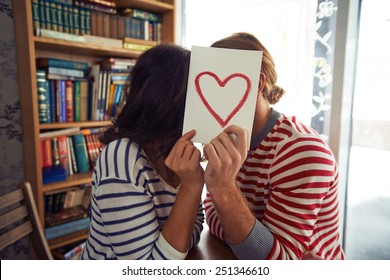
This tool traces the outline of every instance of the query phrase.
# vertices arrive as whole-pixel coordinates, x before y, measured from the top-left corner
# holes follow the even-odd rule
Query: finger
[[[178,143],[179,141],[182,142],[180,141],[190,140],[195,136],[196,132],[196,130],[192,129],[194,130],[191,130],[187,132],[184,134],[183,135],[180,139],[179,137]]]
[[[218,162],[220,161],[217,153],[213,144],[209,143],[205,145],[204,149],[204,153],[206,158],[209,162],[209,164],[214,162]]]
[[[235,136],[234,144],[242,156],[245,156],[248,150],[248,132],[244,129],[236,125],[231,125],[223,131],[229,134],[234,134]]]
[[[232,135],[234,134],[229,134],[225,132],[222,132],[217,138],[219,139],[221,143],[225,148],[227,151],[236,150],[236,148],[234,144],[234,141],[231,136]]]
[[[190,160],[191,156],[192,156],[192,154],[196,148],[195,146],[191,144],[187,144],[184,148],[182,155],[182,158],[185,160]]]
[[[213,139],[212,139],[211,143],[214,147],[217,154],[220,158],[225,157],[226,154],[228,153],[226,148],[222,143],[219,134],[219,136]]]
[[[191,162],[195,162],[199,163],[199,162],[201,158],[201,153],[195,146],[195,148],[192,152],[190,159]]]

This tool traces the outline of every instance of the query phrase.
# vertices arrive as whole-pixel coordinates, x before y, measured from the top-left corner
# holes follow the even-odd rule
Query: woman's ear
[[[265,85],[265,75],[262,73],[260,73],[260,78],[258,90],[258,94],[262,93],[263,90]]]

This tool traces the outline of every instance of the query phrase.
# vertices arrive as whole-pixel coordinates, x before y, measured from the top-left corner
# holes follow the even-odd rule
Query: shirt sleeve
[[[269,173],[269,179],[272,187],[272,191],[266,207],[262,222],[273,234],[275,238],[274,247],[266,259],[300,259],[308,252],[314,228],[319,219],[319,213],[321,209],[330,209],[321,219],[332,218],[328,220],[332,223],[337,220],[337,184],[338,172],[334,157],[327,145],[321,139],[311,136],[300,137],[282,144],[277,152]]]

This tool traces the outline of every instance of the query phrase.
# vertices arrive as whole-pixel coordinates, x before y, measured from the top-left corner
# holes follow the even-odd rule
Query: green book
[[[90,168],[86,144],[84,137],[84,135],[80,133],[72,136],[73,144],[77,165],[78,171],[81,173],[88,172]]]
[[[50,9],[50,14],[52,30],[56,31],[60,31],[58,29],[58,17],[57,6],[55,2],[53,2],[49,1]]]
[[[80,85],[80,81],[76,80],[75,82],[74,80],[74,107],[74,121],[80,121]]]
[[[58,3],[56,3],[57,19],[57,30],[60,32],[64,32],[63,15],[63,11],[62,4]]]
[[[47,28],[46,19],[46,14],[44,0],[38,0],[39,17],[40,21],[40,28],[46,29]]]
[[[40,17],[39,4],[38,0],[32,0],[32,8],[33,26],[34,30],[40,28]]]

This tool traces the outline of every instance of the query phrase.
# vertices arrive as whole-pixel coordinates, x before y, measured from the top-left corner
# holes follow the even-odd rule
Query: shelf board
[[[66,180],[51,183],[47,184],[44,184],[42,189],[44,193],[47,193],[59,190],[66,188],[84,184],[90,183],[92,179],[92,171],[89,171],[91,172],[72,174],[74,175],[68,175]]]
[[[37,49],[56,52],[63,53],[69,53],[67,54],[75,53],[87,56],[102,56],[113,57],[136,58],[143,52],[139,51],[129,50],[124,48],[120,48],[108,47],[90,44],[78,42],[48,38],[40,37],[34,37],[34,42]]]
[[[174,6],[170,4],[165,3],[154,0],[117,0],[117,5],[118,7],[127,8],[137,8],[139,9],[157,13],[164,13],[169,12],[174,10]]]
[[[72,122],[60,123],[56,123],[40,124],[39,127],[40,130],[44,130],[61,129],[67,128],[82,127],[86,128],[99,127],[107,126],[112,124],[111,121],[89,121],[85,122]]]
[[[49,246],[50,250],[53,250],[73,243],[79,241],[86,239],[88,236],[89,229],[85,229],[83,230],[77,231],[70,234],[59,237],[49,240],[48,241]]]

